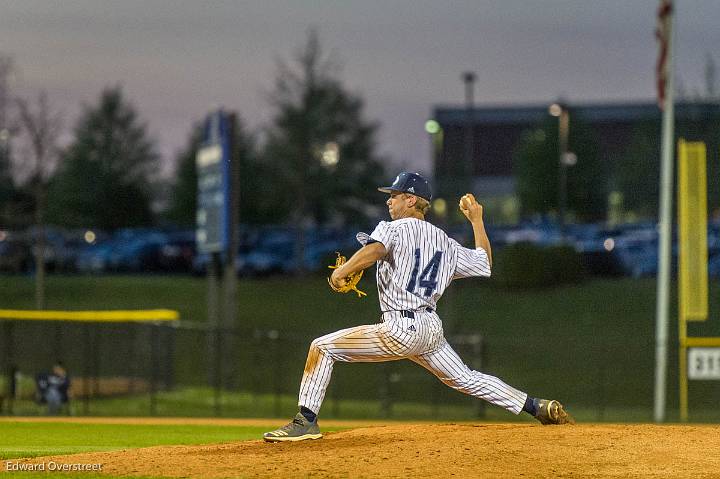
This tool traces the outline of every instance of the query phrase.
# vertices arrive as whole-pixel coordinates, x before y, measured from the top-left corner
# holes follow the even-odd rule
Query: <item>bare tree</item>
[[[14,185],[11,172],[11,142],[12,130],[8,116],[10,92],[10,83],[14,70],[14,63],[12,58],[4,54],[0,53],[0,220],[6,220],[9,215],[9,205],[14,189]]]
[[[22,160],[29,170],[27,183],[31,190],[34,197],[36,234],[34,253],[36,269],[36,308],[45,309],[45,261],[46,251],[45,228],[45,215],[48,184],[50,176],[57,165],[59,155],[58,140],[62,126],[60,115],[53,111],[49,103],[47,95],[44,91],[39,93],[34,103],[21,98],[16,100],[20,138],[23,140]]]

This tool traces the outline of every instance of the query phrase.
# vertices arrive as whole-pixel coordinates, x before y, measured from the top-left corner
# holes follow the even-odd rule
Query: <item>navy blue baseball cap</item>
[[[379,187],[378,191],[386,193],[397,192],[410,193],[431,202],[432,195],[428,180],[418,173],[408,172],[402,172],[397,176],[392,185],[385,187]]]

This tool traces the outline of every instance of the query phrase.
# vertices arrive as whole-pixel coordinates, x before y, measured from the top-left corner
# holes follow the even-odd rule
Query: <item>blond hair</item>
[[[415,209],[420,212],[424,215],[426,215],[430,208],[430,204],[429,201],[421,197],[417,196],[415,196],[416,198],[416,202],[414,206]]]

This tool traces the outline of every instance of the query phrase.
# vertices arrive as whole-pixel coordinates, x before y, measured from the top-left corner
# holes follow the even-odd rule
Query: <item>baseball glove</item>
[[[347,293],[354,290],[360,298],[367,295],[366,293],[358,289],[357,285],[362,277],[364,271],[362,270],[351,275],[346,278],[346,283],[340,287],[336,287],[332,282],[330,277],[328,277],[328,282],[333,291],[340,293]],[[346,257],[337,252],[337,256],[335,264],[327,267],[331,269],[336,269],[342,266],[346,261]]]

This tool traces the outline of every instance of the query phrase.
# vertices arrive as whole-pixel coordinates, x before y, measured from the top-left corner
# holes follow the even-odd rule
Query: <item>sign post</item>
[[[199,251],[206,253],[226,253],[233,236],[235,222],[232,216],[234,192],[234,166],[232,156],[232,143],[233,117],[220,110],[207,117],[203,138],[203,143],[196,156],[196,162],[198,181],[198,198],[196,238]]]
[[[237,224],[238,216],[238,174],[236,162],[233,157],[235,133],[235,115],[219,110],[208,115],[205,125],[202,144],[196,155],[196,165],[198,180],[196,227],[196,241],[198,250],[209,255],[208,268],[208,349],[214,359],[211,363],[210,381],[216,389],[216,413],[220,414],[218,394],[223,384],[223,372],[224,357],[231,357],[232,345],[229,337],[225,342],[221,331],[234,327],[237,311],[237,285],[234,265],[238,242]]]
[[[678,145],[678,192],[679,252],[678,269],[679,291],[679,398],[680,420],[685,423],[688,418],[688,379],[720,379],[720,338],[706,337],[688,337],[688,321],[706,321],[708,316],[708,259],[707,236],[707,190],[706,145],[701,142],[690,142],[680,139]]]

